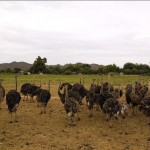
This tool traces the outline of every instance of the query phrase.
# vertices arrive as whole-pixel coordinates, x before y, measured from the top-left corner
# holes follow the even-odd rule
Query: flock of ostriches
[[[93,110],[96,105],[96,110],[100,111],[101,109],[107,117],[107,121],[111,122],[110,121],[112,117],[115,117],[116,119],[121,118],[125,118],[129,113],[128,109],[133,107],[133,113],[135,109],[139,108],[138,109],[143,112],[146,116],[150,118],[150,96],[148,87],[145,85],[140,84],[139,82],[135,82],[134,84],[128,84],[125,89],[126,103],[123,103],[121,100],[122,94],[123,96],[123,91],[120,87],[116,88],[112,85],[107,82],[101,82],[101,84],[97,83],[93,80],[93,82],[88,90],[85,88],[83,84],[81,84],[81,80],[80,78],[80,83],[77,83],[73,85],[69,83],[61,83],[61,80],[58,87],[58,94],[61,101],[67,114],[69,117],[69,123],[70,125],[74,125],[76,124],[76,120],[80,119],[78,115],[80,105],[83,105],[83,100],[85,96],[87,107],[90,111],[90,113],[89,117],[93,116]],[[16,112],[20,102],[21,98],[20,92],[23,96],[23,100],[28,99],[28,96],[30,96],[32,101],[35,96],[38,103],[38,106],[42,106],[41,114],[46,112],[46,107],[51,98],[50,87],[50,81],[48,85],[48,89],[42,89],[41,86],[37,86],[33,84],[27,83],[23,84],[19,93],[17,90],[17,83],[16,85],[16,89],[10,90],[6,95],[6,104],[11,115],[11,121],[9,122],[13,122],[12,118],[12,114],[14,111],[15,115],[15,121],[16,119]],[[4,80],[0,80],[0,110],[1,108],[1,103],[4,99],[5,95],[5,90],[1,83]],[[110,126],[111,128],[111,123]]]

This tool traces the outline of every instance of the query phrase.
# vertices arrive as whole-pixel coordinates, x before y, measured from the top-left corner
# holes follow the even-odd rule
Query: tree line
[[[108,74],[108,73],[112,75],[114,74],[118,74],[123,73],[121,74],[132,75],[130,74],[137,75],[150,75],[150,69],[149,65],[145,64],[130,63],[130,62],[124,64],[123,68],[120,67],[115,65],[116,64],[105,65],[107,66],[101,65],[98,69],[94,69],[88,64],[81,63],[71,64],[66,65],[66,67],[63,67],[59,65],[51,66],[53,65],[48,66],[46,65],[47,61],[47,59],[46,58],[42,58],[39,56],[38,56],[30,69],[25,71],[24,74],[28,74],[26,73],[29,72],[35,74],[39,73],[50,74],[61,74],[65,75],[78,74],[80,73],[85,74]],[[20,68],[16,68],[12,69],[11,68],[7,68],[7,69],[0,70],[1,73],[18,73],[22,70]]]

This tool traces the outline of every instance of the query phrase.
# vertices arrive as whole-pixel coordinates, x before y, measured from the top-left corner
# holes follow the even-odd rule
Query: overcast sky
[[[46,57],[49,65],[54,64],[61,64],[81,62],[86,63],[96,63],[105,65],[114,63],[119,66],[123,66],[124,63],[128,62],[149,64],[150,60],[150,2],[146,1],[106,1],[108,2],[100,1],[70,1],[72,2],[64,1],[44,1],[46,2],[38,1],[26,1],[14,2],[8,1],[10,2],[0,2],[0,63],[8,63],[14,61],[24,61],[29,63],[33,63],[37,56]]]

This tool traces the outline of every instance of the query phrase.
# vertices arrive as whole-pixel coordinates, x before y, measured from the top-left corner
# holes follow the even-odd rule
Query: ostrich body
[[[15,115],[15,120],[16,118],[16,112],[18,108],[21,98],[20,94],[15,90],[10,90],[6,95],[6,104],[8,107],[8,109],[11,115],[11,121],[9,122],[12,122],[12,114],[14,111]]]
[[[36,99],[38,103],[38,107],[39,105],[40,103],[41,105],[43,109],[42,109],[40,114],[45,113],[46,113],[46,108],[47,104],[51,98],[50,89],[50,80],[48,83],[48,89],[47,90],[45,89],[38,88],[34,93],[35,96],[37,96]]]
[[[63,105],[65,102],[65,86],[67,85],[68,90],[67,88],[68,92],[71,88],[72,90],[72,85],[69,83],[62,83],[62,85],[60,81],[59,83],[58,92],[58,94]]]
[[[145,97],[143,98],[139,107],[140,110],[143,111],[144,114],[148,117],[150,117],[150,96]]]
[[[51,96],[50,92],[48,90],[42,89],[41,89],[37,95],[37,99],[38,103],[40,103],[43,108],[43,110],[41,110],[41,114],[46,112],[46,109],[45,111],[48,101],[50,100]]]
[[[68,88],[66,84],[65,88],[65,92],[66,90],[65,95],[65,99],[64,108],[66,112],[69,117],[69,121],[71,126],[71,122],[73,118],[73,125],[76,125],[76,115],[78,115],[79,105],[79,104],[75,98],[73,97],[68,97]],[[78,118],[79,120],[79,117]]]
[[[11,115],[11,119],[10,123],[12,123],[12,114],[14,111],[15,115],[15,121],[17,121],[16,118],[16,113],[19,106],[19,105],[21,98],[20,94],[21,93],[17,92],[17,76],[15,76],[15,81],[16,89],[14,90],[10,90],[6,95],[6,104],[8,107],[8,111],[9,111]]]
[[[83,94],[81,89],[80,88],[78,89],[79,88],[74,88],[77,86],[73,86],[69,83],[65,83],[61,84],[60,82],[58,89],[58,94],[63,105],[65,102],[66,88],[65,88],[67,85],[67,89],[68,93],[67,96],[69,97],[73,97],[74,99],[74,100],[78,101],[79,104],[82,104],[82,99],[84,94]],[[80,91],[80,89],[81,90],[81,94]]]
[[[20,92],[22,93],[24,97],[23,100],[25,100],[25,96],[27,96],[27,101],[28,99],[29,92],[31,85],[30,83],[26,83],[22,85],[21,88]]]
[[[33,85],[29,86],[29,88],[28,93],[31,98],[32,102],[33,101],[33,97],[37,95],[37,91],[41,88],[40,87],[35,85]]]
[[[79,94],[81,98],[81,103],[79,104],[82,104],[82,101],[85,96],[86,96],[87,92],[87,91],[84,86],[78,83],[77,83],[73,85],[71,90],[75,92],[79,93]]]
[[[111,121],[109,120],[114,116],[117,120],[120,115],[121,117],[124,118],[127,116],[128,112],[128,108],[126,104],[123,104],[119,103],[117,99],[113,98],[110,98],[106,100],[103,106],[103,111],[107,116],[107,121]],[[112,127],[111,125],[110,123],[110,127]]]
[[[90,113],[89,117],[93,116],[93,109],[95,104],[99,105],[98,104],[96,100],[97,100],[96,97],[97,99],[96,95],[97,96],[93,91],[89,91],[86,96],[86,100],[87,106],[90,112]]]

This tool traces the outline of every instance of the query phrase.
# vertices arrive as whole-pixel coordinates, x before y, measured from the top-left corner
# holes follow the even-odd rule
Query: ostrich
[[[87,106],[90,112],[89,118],[90,117],[94,116],[93,115],[93,110],[95,103],[96,105],[96,110],[99,110],[99,103],[97,102],[97,98],[100,93],[101,87],[100,85],[99,87],[99,77],[96,85],[96,82],[95,84],[96,79],[93,79],[93,82],[90,87],[89,90],[86,95],[86,100]]]
[[[28,93],[31,98],[31,101],[33,101],[33,97],[36,96],[37,92],[41,87],[40,86],[32,85],[30,86],[29,87]]]
[[[113,98],[112,94],[109,92],[108,83],[107,82],[103,83],[102,81],[102,83],[100,92],[101,93],[96,96],[96,100],[102,110],[104,104],[107,99],[112,98]]]
[[[93,82],[90,87],[89,91],[91,91],[95,93],[95,94],[99,94],[100,92],[101,86],[99,86],[99,79],[96,85],[96,82],[95,84],[96,79],[93,79]]]
[[[65,102],[65,95],[66,91],[65,86],[67,85],[68,90],[67,88],[68,92],[68,97],[73,97],[77,102],[78,100],[78,102],[81,106],[82,102],[82,98],[79,92],[76,91],[78,91],[77,88],[73,88],[73,86],[69,83],[63,83],[62,85],[60,81],[58,89],[58,94],[63,105]]]
[[[103,106],[103,105],[107,99],[114,97],[114,95],[118,95],[118,91],[114,91],[114,93],[113,94],[108,91],[109,90],[107,82],[106,81],[103,85],[103,81],[100,87],[99,93],[95,92],[95,89],[97,88],[91,88],[90,86],[90,89],[88,93],[87,92],[86,100],[89,111],[90,109],[90,113],[89,117],[91,117],[93,112],[94,104],[96,104],[96,110],[100,110],[100,107],[102,110]],[[92,87],[94,87],[93,85]]]
[[[112,92],[111,90],[111,93],[113,97],[118,99],[119,98],[123,95],[123,91],[121,89],[115,88],[114,88]]]
[[[140,105],[139,106],[139,110],[143,111],[144,114],[148,117],[149,117],[149,125],[150,123],[150,96],[146,96],[148,97],[144,97],[141,101]]]
[[[131,101],[132,101],[130,96],[132,92],[132,84],[127,84],[126,89],[126,94],[125,92],[126,100],[127,103],[130,107]]]
[[[63,105],[65,102],[65,87],[67,84],[68,92],[72,87],[73,86],[69,83],[65,83],[61,84],[61,81],[59,81],[58,94]]]
[[[5,90],[3,86],[2,87],[1,83],[3,80],[4,79],[0,79],[0,111],[1,109],[1,104],[4,99],[5,95]]]
[[[16,89],[14,90],[10,90],[6,95],[6,104],[8,107],[8,109],[11,115],[11,119],[10,123],[12,123],[12,114],[14,111],[15,115],[15,121],[17,121],[16,118],[16,114],[21,98],[20,94],[21,93],[17,92],[17,76],[15,76],[16,85]]]
[[[120,118],[125,118],[128,114],[128,108],[126,104],[121,104],[117,99],[113,98],[110,98],[106,100],[103,106],[103,111],[106,115],[107,116],[107,120],[109,123],[110,129],[112,126],[112,125],[110,121],[113,116],[117,119],[118,119],[120,115],[122,117]]]
[[[76,116],[78,116],[78,112],[79,108],[79,104],[74,97],[68,97],[68,88],[66,84],[65,88],[65,92],[66,90],[65,95],[65,99],[64,108],[66,112],[69,117],[69,123],[71,126],[72,117],[73,119],[73,124],[75,127],[76,123]],[[78,121],[80,118],[78,117]]]
[[[145,96],[141,101],[140,105],[139,106],[139,110],[143,111],[144,114],[148,117],[149,117],[149,126],[150,124],[150,93],[149,95],[150,87],[150,79],[148,82],[148,88],[144,86],[143,88],[142,86],[141,93],[145,94]]]
[[[132,91],[130,95],[129,94],[131,101],[131,102],[133,109],[133,115],[134,113],[135,107],[136,109],[138,105],[139,106],[141,102],[141,101],[145,96],[148,90],[148,88],[144,86],[140,86],[140,88],[136,87],[140,85],[136,85],[138,84],[136,82],[134,86],[132,86]]]
[[[82,100],[83,100],[87,93],[87,92],[86,88],[81,84],[77,83],[73,85],[71,90],[74,92],[77,92],[81,98],[80,105],[84,104],[83,103]]]
[[[23,102],[25,100],[25,96],[27,96],[27,101],[28,99],[29,90],[31,86],[31,84],[30,83],[26,83],[22,85],[21,88],[20,92],[24,95]]]
[[[97,104],[96,98],[96,94],[92,91],[88,91],[86,96],[86,100],[87,106],[90,112],[89,118],[90,117],[94,116],[93,115],[93,112],[94,104]]]
[[[40,103],[42,105],[43,109],[41,110],[41,114],[44,113],[46,113],[46,108],[47,104],[51,97],[50,90],[50,80],[48,83],[48,90],[42,89],[37,90],[37,99],[38,103]]]

